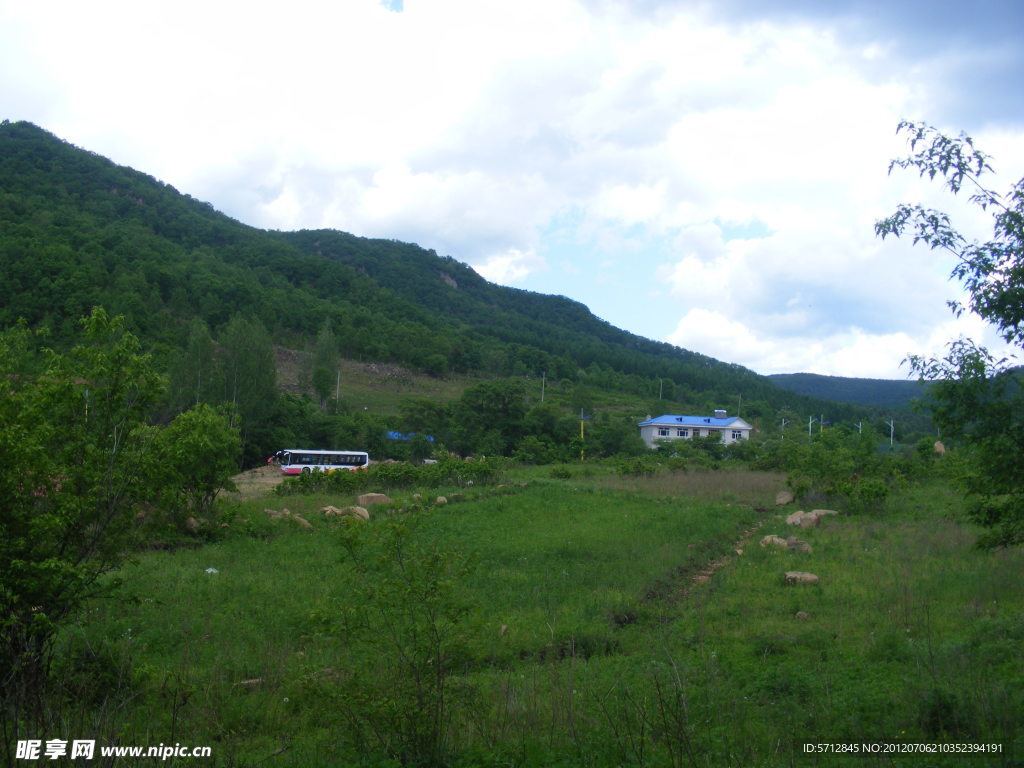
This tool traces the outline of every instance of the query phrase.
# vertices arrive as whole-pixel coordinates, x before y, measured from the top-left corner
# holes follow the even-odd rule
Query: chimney
[[[724,409],[716,409],[714,412],[714,417],[717,419],[725,419],[727,416],[727,411]]]

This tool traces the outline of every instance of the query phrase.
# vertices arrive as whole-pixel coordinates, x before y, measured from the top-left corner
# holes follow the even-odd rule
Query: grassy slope
[[[534,469],[527,488],[469,489],[466,502],[434,510],[416,534],[425,545],[478,553],[479,564],[462,587],[472,609],[460,632],[465,654],[453,690],[450,747],[485,764],[576,765],[812,765],[801,746],[810,741],[1001,742],[1003,755],[972,759],[970,765],[1012,765],[1023,752],[1024,552],[973,552],[973,531],[955,521],[956,509],[940,488],[911,491],[882,517],[829,519],[821,529],[798,531],[815,548],[812,554],[766,550],[751,542],[735,555],[735,541],[760,518],[768,517],[758,534],[789,534],[779,515],[754,511],[770,501],[781,479],[752,473],[694,473],[625,480],[576,466],[565,481]],[[136,605],[98,604],[76,636],[108,651],[107,674],[130,657],[133,698],[106,722],[92,721],[90,733],[120,732],[127,743],[212,743],[216,765],[245,764],[273,755],[267,765],[315,765],[347,761],[346,727],[332,697],[347,673],[373,660],[346,642],[336,620],[351,599],[337,535],[338,523],[317,518],[316,509],[345,499],[291,497],[242,502],[225,541],[195,549],[148,553],[124,573],[128,589],[142,598]],[[261,514],[267,504],[306,514],[316,527],[312,533]],[[790,569],[812,570],[822,578],[818,588],[784,587],[781,574]],[[880,759],[829,757],[822,765],[889,765]],[[712,560],[722,565],[706,583],[698,574]],[[918,763],[959,766],[961,758]],[[372,527],[387,518],[376,509]]]

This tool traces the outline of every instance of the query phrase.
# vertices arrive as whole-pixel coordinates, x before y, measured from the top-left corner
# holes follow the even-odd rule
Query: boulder
[[[934,453],[940,456],[946,454],[946,449],[943,442],[939,441],[936,441],[933,447]]]
[[[301,527],[308,530],[312,530],[313,526],[303,517],[299,514],[294,514],[290,516],[290,519],[294,521]]]
[[[787,540],[780,537],[774,534],[770,534],[763,537],[760,541],[761,547],[773,546],[775,547],[784,548],[788,547]]]
[[[791,525],[800,525],[803,519],[807,512],[801,511],[797,511],[790,514],[786,517],[786,524]]]
[[[795,496],[791,491],[785,490],[777,493],[775,504],[778,506],[786,505],[795,502]]]
[[[794,513],[787,518],[787,523],[794,525],[799,525],[805,528],[814,527],[818,527],[822,518],[829,516],[835,516],[839,514],[836,510],[816,509],[809,512],[800,512]]]
[[[368,510],[360,506],[347,506],[342,508],[338,508],[333,506],[328,506],[321,509],[326,517],[333,517],[350,516],[357,517],[364,520],[369,520],[370,516]]]
[[[349,506],[340,510],[340,514],[356,517],[360,519],[368,521],[370,518],[370,514],[367,509],[361,506]]]
[[[786,539],[784,543],[787,548],[797,551],[809,553],[813,551],[810,545],[806,542],[801,540],[794,536],[791,536]]]
[[[263,512],[271,519],[278,519],[282,517],[282,513],[274,509],[266,508]]]
[[[440,505],[444,505],[448,503],[448,499],[444,496],[438,496],[435,501],[435,504]]]
[[[785,578],[784,580],[786,585],[817,585],[820,579],[813,573],[797,571],[790,571],[785,573]]]
[[[368,493],[360,495],[357,499],[357,504],[362,507],[366,507],[378,504],[389,504],[393,502],[386,494],[380,493]]]
[[[185,529],[190,533],[197,533],[200,529],[200,525],[197,519],[193,517],[189,517],[185,520],[184,525]]]
[[[799,611],[795,614],[795,618],[802,620],[807,620],[811,616],[807,612],[803,611]]]

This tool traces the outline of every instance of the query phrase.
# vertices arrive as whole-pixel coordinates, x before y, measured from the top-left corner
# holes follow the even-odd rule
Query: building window
[[[737,430],[733,430],[735,431],[732,431],[732,439],[734,440],[738,440],[743,439],[743,435],[742,431]]]
[[[659,428],[658,431],[658,435],[661,437],[668,437],[669,435],[669,430],[666,428]]]
[[[689,437],[689,430],[687,429],[678,429],[677,432],[677,436],[681,438],[685,438]]]

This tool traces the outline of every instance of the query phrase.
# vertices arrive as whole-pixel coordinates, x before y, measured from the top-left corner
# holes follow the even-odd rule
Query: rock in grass
[[[390,497],[382,493],[368,493],[360,495],[357,499],[357,504],[363,508],[377,504],[388,504],[392,503]]]
[[[809,553],[813,551],[810,545],[806,542],[801,540],[794,536],[790,536],[784,541],[787,548],[797,551]]]
[[[786,540],[774,534],[770,534],[763,537],[760,541],[760,546],[763,547],[772,546],[782,548],[786,548],[788,545]]]
[[[795,495],[790,491],[781,491],[777,494],[775,503],[778,506],[786,505],[795,502]]]
[[[330,517],[351,516],[359,518],[363,520],[369,520],[370,516],[368,510],[360,506],[348,506],[340,508],[332,506],[328,506],[321,509],[325,517]]]
[[[785,579],[784,581],[786,585],[817,585],[820,579],[813,573],[797,571],[790,571],[785,573]]]
[[[787,525],[801,525],[803,519],[806,514],[803,510],[791,513],[787,516],[785,521]]]
[[[820,519],[827,516],[838,516],[839,512],[834,510],[824,509],[816,509],[807,514],[813,515]]]

